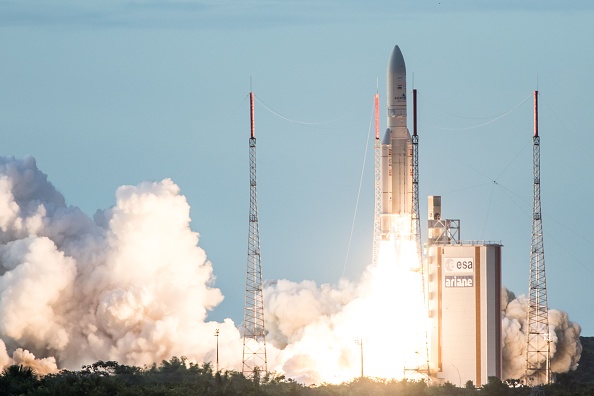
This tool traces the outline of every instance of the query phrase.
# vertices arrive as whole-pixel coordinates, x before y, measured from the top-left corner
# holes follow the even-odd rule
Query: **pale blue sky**
[[[550,307],[568,311],[571,319],[583,325],[583,335],[594,335],[592,310],[594,267],[590,258],[594,239],[590,226],[592,185],[594,61],[591,43],[594,32],[594,5],[589,1],[425,1],[253,1],[133,1],[0,1],[0,155],[32,155],[67,200],[89,214],[112,205],[117,186],[170,177],[181,187],[192,208],[192,228],[201,234],[200,243],[213,263],[217,285],[227,298],[210,317],[219,320],[228,316],[241,323],[247,242],[249,113],[247,98],[251,79],[257,97],[277,112],[294,120],[321,124],[309,125],[287,122],[256,104],[260,225],[264,277],[336,283],[343,273],[375,90],[379,78],[382,130],[385,126],[385,77],[387,61],[394,45],[399,44],[407,64],[409,89],[419,90],[421,213],[426,218],[426,195],[443,195],[443,216],[461,219],[463,239],[501,240],[504,245],[503,283],[517,294],[526,293],[528,284],[532,194],[532,90],[541,91],[540,128],[542,139],[542,195],[545,253]],[[345,275],[355,281],[370,260],[373,206],[372,147],[370,142],[360,202]],[[514,108],[508,115],[482,127],[467,129],[484,123]]]

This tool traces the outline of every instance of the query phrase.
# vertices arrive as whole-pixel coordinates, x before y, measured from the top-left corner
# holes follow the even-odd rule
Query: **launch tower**
[[[382,176],[381,171],[382,151],[379,130],[379,95],[376,91],[374,98],[375,132],[374,149],[374,217],[373,240],[372,265],[376,267],[378,259],[380,241],[381,239],[381,224],[382,202]]]
[[[550,364],[550,351],[548,317],[548,310],[544,253],[542,227],[542,222],[540,192],[540,138],[538,132],[538,91],[534,91],[534,125],[533,148],[533,187],[534,191],[533,203],[532,238],[531,246],[529,292],[529,307],[527,320],[528,326],[527,336],[526,379],[528,385],[549,384],[551,379]]]
[[[248,245],[246,280],[246,289],[244,311],[244,327],[242,373],[246,376],[254,375],[256,370],[267,372],[266,337],[265,333],[262,279],[257,201],[256,176],[256,142],[254,124],[254,94],[250,91],[250,102],[251,136],[249,140],[250,184],[250,199]]]
[[[419,261],[419,268],[422,268],[422,254],[421,231],[419,205],[419,185],[418,162],[418,140],[419,138],[417,132],[417,90],[413,88],[413,127],[412,146],[413,150],[412,155],[412,198],[411,221],[411,239],[415,239],[416,251]]]
[[[411,221],[411,239],[415,240],[416,251],[418,262],[418,268],[421,273],[421,287],[426,309],[428,309],[427,301],[427,297],[425,289],[425,273],[424,275],[421,235],[419,200],[419,186],[418,157],[418,145],[419,137],[417,131],[417,90],[413,88],[413,128],[412,145],[413,149],[412,156],[412,198]],[[418,368],[417,371],[424,372],[430,376],[429,347],[428,329],[425,329],[425,351],[426,365],[424,369]]]

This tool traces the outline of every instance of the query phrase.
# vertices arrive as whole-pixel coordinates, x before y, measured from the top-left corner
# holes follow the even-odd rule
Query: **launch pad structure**
[[[429,323],[427,338],[427,375],[438,384],[448,382],[460,385],[470,380],[477,387],[487,384],[490,376],[502,378],[501,281],[501,242],[472,240],[464,241],[460,239],[460,220],[442,218],[441,196],[429,196],[427,251],[425,263],[422,256],[420,228],[419,199],[417,112],[417,91],[413,89],[414,131],[412,138],[406,127],[406,67],[399,47],[395,46],[388,64],[387,92],[388,98],[388,126],[383,140],[380,145],[376,95],[375,188],[374,244],[373,263],[377,263],[377,248],[379,241],[404,236],[396,223],[401,215],[410,215],[410,239],[414,241],[420,268]],[[538,386],[551,382],[550,357],[550,344],[540,196],[540,138],[538,134],[538,91],[534,91],[533,177],[534,185],[533,216],[529,290],[530,301],[527,316],[527,338],[525,383],[538,392]],[[424,372],[419,366],[413,371]]]
[[[387,83],[387,129],[380,146],[376,109],[375,174],[374,263],[376,263],[379,240],[406,238],[414,243],[418,263],[412,263],[415,270],[421,273],[420,287],[424,298],[429,323],[426,330],[426,365],[405,368],[405,373],[413,371],[426,376],[436,384],[448,382],[461,385],[470,379],[477,387],[486,384],[489,376],[502,377],[501,341],[501,243],[482,241],[460,241],[460,220],[441,219],[441,197],[430,197],[427,254],[427,259],[423,264],[419,203],[419,191],[417,113],[417,91],[413,89],[413,135],[407,130],[407,107],[406,66],[399,47],[395,46],[388,62]],[[401,223],[408,218],[409,224]]]
[[[493,241],[465,241],[460,239],[460,220],[441,219],[441,196],[429,196],[429,209],[427,254],[424,273],[426,274],[430,341],[430,353],[429,358],[432,377],[439,383],[449,382],[461,387],[468,381],[472,381],[477,387],[486,384],[490,376],[502,377],[501,337],[501,243]]]
[[[405,367],[405,372],[414,371],[425,376],[434,384],[453,383],[461,387],[470,380],[476,388],[486,384],[491,376],[502,379],[501,267],[501,242],[460,239],[460,220],[442,218],[441,196],[428,196],[428,232],[425,253],[422,248],[419,204],[419,191],[417,115],[417,90],[413,89],[413,135],[407,130],[406,66],[399,47],[395,46],[388,63],[387,84],[387,130],[381,143],[379,133],[379,94],[374,95],[375,124],[374,159],[374,216],[372,264],[377,266],[380,242],[407,239],[414,243],[418,263],[412,263],[411,271],[421,272],[420,285],[427,314],[425,362],[416,367]],[[551,383],[550,342],[540,199],[540,138],[538,134],[538,92],[534,91],[534,135],[533,139],[534,199],[529,291],[530,304],[527,316],[527,349],[525,383],[531,386]],[[254,93],[250,92],[251,136],[249,142],[250,152],[250,204],[244,316],[242,372],[247,377],[255,376],[259,372],[267,372],[266,342],[256,187],[256,141],[254,131]]]

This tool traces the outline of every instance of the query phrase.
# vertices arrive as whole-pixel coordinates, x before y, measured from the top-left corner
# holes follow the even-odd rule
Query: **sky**
[[[582,335],[593,336],[594,267],[590,258],[594,240],[589,222],[594,147],[592,102],[594,59],[589,43],[594,34],[594,6],[588,1],[428,1],[129,1],[4,1],[0,2],[0,156],[31,156],[68,202],[90,215],[114,205],[116,187],[172,178],[191,205],[192,229],[198,232],[225,300],[208,316],[216,321],[229,317],[239,324],[243,318],[249,199],[249,91],[255,92],[259,224],[264,278],[337,284],[341,276],[356,281],[371,260],[373,216],[373,146],[371,130],[373,95],[379,90],[381,129],[385,129],[386,66],[394,45],[399,45],[407,66],[408,89],[418,89],[421,219],[427,219],[427,195],[442,195],[443,217],[461,220],[461,238],[503,243],[503,284],[518,295],[528,293],[532,199],[532,93],[540,92],[541,193],[549,307],[569,312],[569,319],[583,325]]]

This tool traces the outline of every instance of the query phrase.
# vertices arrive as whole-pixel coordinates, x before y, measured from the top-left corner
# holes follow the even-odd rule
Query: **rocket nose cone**
[[[388,74],[406,74],[405,62],[402,54],[398,45],[396,45],[391,55],[388,65]]]

